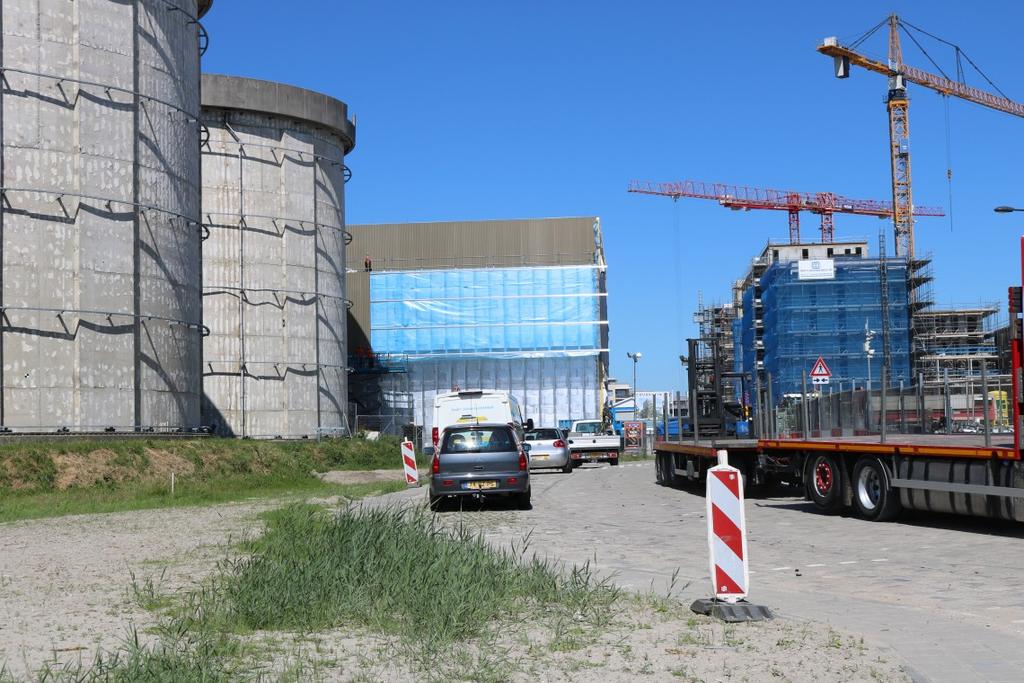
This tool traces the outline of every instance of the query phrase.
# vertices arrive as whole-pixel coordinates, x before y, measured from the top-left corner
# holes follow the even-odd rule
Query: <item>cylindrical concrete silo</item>
[[[247,437],[294,438],[346,432],[347,378],[345,271],[345,246],[350,239],[344,228],[345,155],[354,147],[355,129],[343,101],[291,86],[259,80],[204,74],[202,90],[203,132],[203,275],[204,321],[210,332],[204,343],[204,423],[214,425],[219,433]]]
[[[199,426],[201,398],[201,326],[199,188],[199,60],[204,35],[198,20],[213,0],[0,0],[2,83],[0,242],[0,369],[0,426],[15,430],[177,429]]]

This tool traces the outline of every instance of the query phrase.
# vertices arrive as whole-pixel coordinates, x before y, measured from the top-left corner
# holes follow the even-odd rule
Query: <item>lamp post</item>
[[[1020,212],[1024,211],[1024,209],[1008,206],[1003,205],[1001,206],[994,207],[994,211],[998,213],[1003,213]]]
[[[869,329],[866,320],[865,325],[865,336],[864,349],[867,360],[867,389],[870,395],[872,381],[871,372],[871,360],[874,354],[874,351],[871,347],[871,343],[874,337],[874,331]]]
[[[639,410],[637,396],[637,387],[636,383],[637,369],[637,364],[642,356],[642,352],[627,352],[627,357],[633,360],[633,383],[632,387],[634,406],[634,413],[633,418],[635,422],[639,417]]]

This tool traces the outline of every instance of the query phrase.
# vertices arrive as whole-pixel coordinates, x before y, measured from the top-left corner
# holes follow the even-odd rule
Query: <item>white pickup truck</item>
[[[568,437],[568,443],[572,462],[574,466],[587,462],[607,462],[612,466],[618,465],[619,457],[623,450],[623,442],[621,436],[616,435],[599,420],[579,420],[573,422]]]

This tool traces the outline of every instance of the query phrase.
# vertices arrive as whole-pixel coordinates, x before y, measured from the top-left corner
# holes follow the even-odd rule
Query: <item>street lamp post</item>
[[[627,352],[627,357],[633,360],[633,383],[632,387],[634,406],[634,414],[633,419],[635,420],[639,419],[639,409],[637,397],[637,387],[636,383],[637,369],[637,364],[642,356],[642,352]]]
[[[867,360],[867,389],[870,393],[872,384],[871,367],[871,360],[874,354],[874,351],[871,347],[871,343],[874,337],[874,331],[869,329],[866,321],[865,326],[865,336],[864,349]]]

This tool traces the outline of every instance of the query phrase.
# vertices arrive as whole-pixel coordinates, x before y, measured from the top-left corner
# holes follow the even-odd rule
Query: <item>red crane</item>
[[[843,213],[874,216],[881,218],[893,218],[893,202],[884,201],[852,199],[829,192],[813,193],[777,190],[745,186],[687,180],[676,182],[659,183],[633,180],[627,190],[632,193],[667,196],[675,200],[684,197],[716,200],[723,206],[735,210],[766,209],[788,211],[789,217],[790,243],[800,244],[799,212],[806,211],[819,214],[821,221],[821,238],[823,243],[831,243],[834,239],[833,213]],[[943,209],[936,207],[914,207],[913,212],[915,216],[944,216]]]

